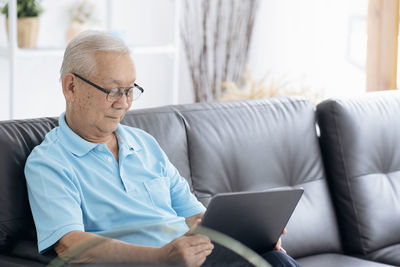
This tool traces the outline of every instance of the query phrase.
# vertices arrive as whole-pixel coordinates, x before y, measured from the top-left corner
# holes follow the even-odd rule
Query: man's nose
[[[128,102],[127,95],[124,93],[119,100],[118,100],[113,103],[113,107],[115,108],[124,109],[128,108],[130,104],[130,102]]]

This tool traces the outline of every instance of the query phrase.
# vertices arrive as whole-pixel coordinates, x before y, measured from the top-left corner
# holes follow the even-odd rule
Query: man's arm
[[[108,239],[95,234],[77,231],[73,231],[65,235],[55,244],[54,248],[57,254],[62,258],[68,256],[68,253],[87,242],[94,242],[96,245],[82,253],[72,260],[72,262],[114,262],[147,263],[153,263],[178,262],[183,263],[188,266],[199,266],[205,261],[206,257],[211,253],[213,246],[207,237],[200,235],[183,236],[176,239],[162,247],[154,247],[135,245],[114,239]]]

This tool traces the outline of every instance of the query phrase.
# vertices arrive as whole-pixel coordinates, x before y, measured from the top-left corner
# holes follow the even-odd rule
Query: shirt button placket
[[[126,183],[125,178],[125,173],[122,167],[122,161],[120,158],[119,170],[120,170],[119,174],[120,172],[120,178],[123,185],[126,191],[130,190],[129,189]]]

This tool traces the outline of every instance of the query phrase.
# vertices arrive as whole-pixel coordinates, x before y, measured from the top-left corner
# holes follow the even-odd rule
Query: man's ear
[[[62,76],[62,87],[64,96],[67,102],[74,102],[74,101],[76,94],[76,86],[75,88],[76,81],[76,77],[71,73],[67,73]]]

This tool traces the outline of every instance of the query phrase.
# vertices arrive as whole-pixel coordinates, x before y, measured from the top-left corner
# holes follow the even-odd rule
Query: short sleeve
[[[29,200],[37,232],[39,252],[42,253],[50,248],[64,235],[69,232],[77,230],[84,231],[82,216],[82,212],[80,206],[80,195],[78,189],[73,181],[73,176],[62,162],[59,157],[50,156],[42,151],[34,150],[29,157],[25,166],[25,175],[27,183],[28,193]]]
[[[181,176],[178,171],[168,159],[164,152],[165,160],[165,174],[170,180],[170,191],[172,208],[176,211],[177,215],[186,218],[190,217],[203,212],[207,209],[199,202],[195,196],[191,193],[189,185],[186,180],[186,179]]]

